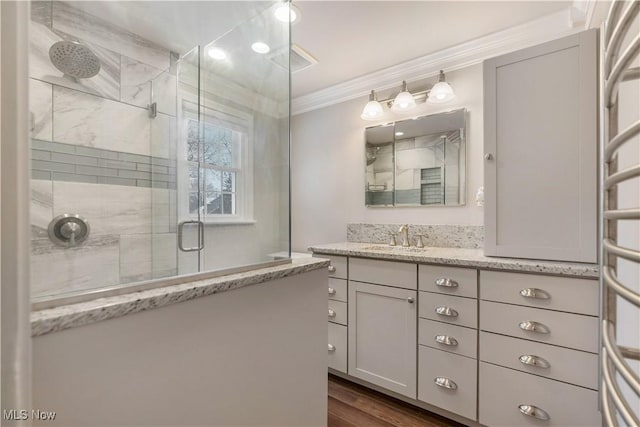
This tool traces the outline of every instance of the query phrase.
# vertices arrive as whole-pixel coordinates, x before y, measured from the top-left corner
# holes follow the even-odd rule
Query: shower
[[[59,70],[64,73],[64,76],[73,80],[84,79],[93,77],[99,73],[101,67],[100,60],[95,53],[85,46],[79,43],[71,41],[60,41],[53,44],[49,51],[49,57],[54,66]]]

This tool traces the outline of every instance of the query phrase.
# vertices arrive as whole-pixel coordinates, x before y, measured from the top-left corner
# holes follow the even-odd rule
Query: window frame
[[[178,171],[178,213],[180,221],[195,220],[202,221],[205,225],[250,224],[255,223],[253,208],[254,201],[253,186],[253,117],[246,113],[228,106],[213,102],[207,99],[204,100],[205,107],[198,108],[197,102],[182,98],[178,122],[181,128],[178,144]],[[190,187],[189,176],[190,166],[197,163],[200,169],[212,169],[222,171],[236,171],[235,194],[235,214],[207,214],[206,212],[195,214],[189,213]],[[235,135],[240,135],[240,153],[237,168],[213,167],[206,167],[211,165],[200,162],[194,162],[187,159],[188,147],[188,133],[190,120],[199,123],[199,131],[202,132],[206,124],[231,129]],[[206,197],[202,182],[198,189],[199,196]],[[202,121],[197,120],[199,115]]]

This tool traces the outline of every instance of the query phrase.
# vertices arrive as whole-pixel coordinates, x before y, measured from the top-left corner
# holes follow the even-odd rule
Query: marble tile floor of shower
[[[329,374],[328,383],[328,427],[462,427],[462,425],[425,410],[417,408],[393,398]]]

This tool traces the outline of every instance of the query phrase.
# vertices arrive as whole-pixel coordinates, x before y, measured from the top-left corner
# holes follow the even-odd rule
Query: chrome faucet
[[[408,235],[409,229],[408,225],[406,224],[404,225],[403,225],[399,228],[398,233],[402,233],[403,243],[402,241],[402,246],[405,247],[410,247],[410,243]]]

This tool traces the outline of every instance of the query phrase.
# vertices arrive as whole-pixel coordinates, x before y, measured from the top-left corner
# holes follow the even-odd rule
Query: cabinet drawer
[[[347,261],[347,257],[343,256],[334,256],[320,255],[321,257],[329,259],[331,263],[328,269],[329,273],[329,277],[339,278],[344,279],[348,279],[348,272],[347,267],[348,263]]]
[[[477,330],[450,324],[424,319],[419,319],[419,344],[458,354],[472,358],[477,358]]]
[[[347,281],[343,279],[329,278],[328,293],[328,299],[333,300],[347,302],[348,295],[347,290]]]
[[[432,293],[428,292],[420,292],[419,297],[419,316],[423,318],[444,322],[456,324],[473,328],[477,328],[477,300],[473,299]],[[437,311],[444,311],[444,314],[438,314]]]
[[[479,389],[479,420],[481,424],[489,426],[563,426],[601,426],[601,415],[598,409],[598,392],[516,371],[480,362]],[[520,405],[527,405],[542,409],[548,414],[549,420],[545,421],[523,414],[520,410]]]
[[[598,301],[599,295],[597,280],[558,277],[516,273],[480,271],[480,279],[481,299],[570,312],[598,316]]]
[[[418,400],[425,402],[476,421],[476,410],[477,364],[476,360],[419,345],[418,384]],[[441,381],[447,381],[446,387]],[[437,382],[443,384],[438,386]]]
[[[329,255],[314,253],[312,257],[322,258],[330,260],[330,265],[328,268],[328,273],[329,277],[337,278],[346,279],[348,278],[347,263],[347,257],[345,256]]]
[[[347,303],[339,301],[329,300],[328,305],[328,320],[331,322],[338,323],[343,325],[347,325],[347,319],[348,321],[347,312]]]
[[[424,265],[419,265],[418,276],[419,290],[468,297],[477,298],[477,270],[473,269]]]
[[[349,258],[349,280],[397,287],[414,290],[417,289],[417,264],[388,261],[375,260],[359,258]]]
[[[480,332],[480,360],[525,372],[566,382],[593,389],[598,389],[598,358],[596,354],[553,346],[546,344],[497,335],[485,332]],[[529,356],[521,360],[523,356]]]
[[[328,366],[333,369],[345,373],[347,372],[347,328],[348,327],[332,323],[328,323]]]
[[[576,349],[598,353],[598,318],[594,317],[512,305],[485,301],[480,301],[480,330],[487,331]],[[524,330],[520,327],[523,322],[536,322],[541,324],[538,329],[544,328],[549,332],[545,333]]]

